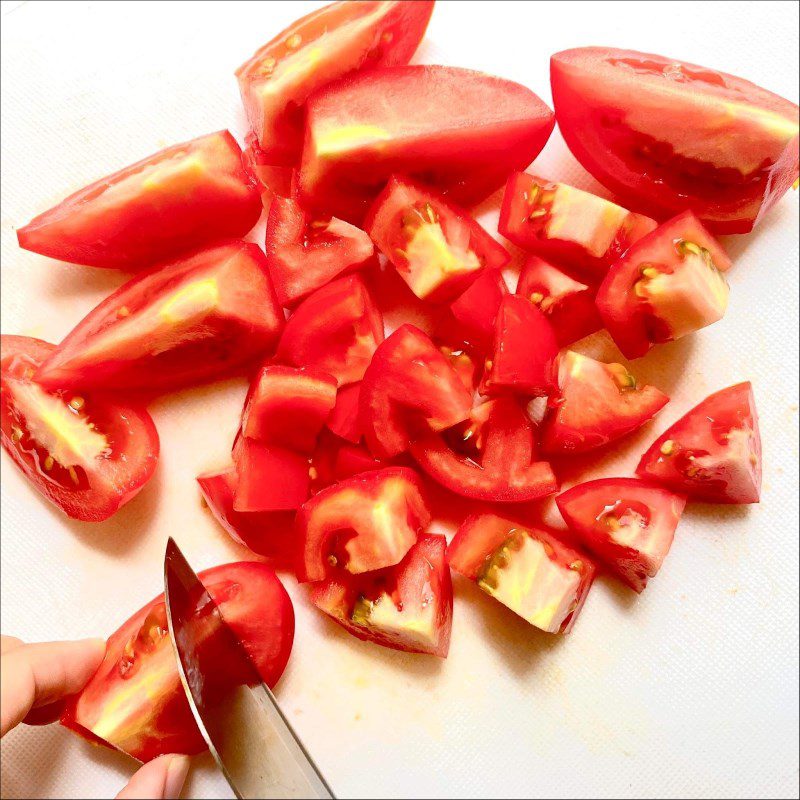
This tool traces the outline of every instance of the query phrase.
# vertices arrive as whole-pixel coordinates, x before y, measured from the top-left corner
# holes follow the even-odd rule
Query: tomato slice
[[[501,271],[493,269],[485,269],[465,291],[450,304],[449,310],[455,322],[453,327],[458,330],[464,342],[484,353],[489,351],[493,344],[495,328],[495,323],[502,300],[509,292]]]
[[[245,138],[246,146],[243,151],[243,164],[248,174],[260,193],[262,204],[265,210],[269,212],[273,197],[293,197],[296,179],[296,172],[291,167],[273,164],[269,157],[260,147],[254,133],[250,131]]]
[[[595,574],[595,567],[583,554],[565,545],[547,531],[526,526],[492,514],[470,516],[463,522],[447,549],[447,560],[452,568],[476,583],[484,591],[536,627],[551,633],[567,633],[572,628],[585,600]]]
[[[618,575],[620,579],[637,592],[643,591],[649,579],[656,575],[670,549],[675,531],[687,500],[664,489],[633,478],[609,478],[586,482],[573,487],[556,498],[557,505],[566,523],[580,538],[581,544]]]
[[[418,2],[336,2],[302,17],[263,46],[236,71],[240,92],[249,122],[262,148],[275,160],[287,164],[300,155],[302,140],[303,113],[306,100],[315,89],[352,72],[407,63],[423,37],[433,9],[433,0]]]
[[[759,502],[762,477],[762,450],[755,401],[751,384],[747,381],[721,390],[709,396],[675,423],[656,440],[642,457],[636,472],[644,478],[654,480],[692,499],[706,502],[744,504]]]
[[[324,580],[334,568],[357,574],[395,565],[400,562],[417,539],[417,535],[431,520],[425,501],[421,481],[413,470],[401,467],[392,467],[359,474],[321,491],[302,506],[297,517],[297,528],[300,546],[297,573],[299,582]]]
[[[334,376],[341,385],[360,381],[373,355],[383,338],[383,318],[362,279],[355,274],[332,282],[315,291],[298,306],[288,321],[278,346],[277,355],[278,360],[298,366],[315,366]]]
[[[597,293],[597,305],[606,327],[625,356],[630,359],[644,355],[653,344],[674,340],[714,323],[723,317],[727,307],[729,290],[722,272],[731,266],[731,262],[722,247],[706,230],[690,210],[672,219],[635,244],[609,271]]]
[[[362,437],[362,428],[359,413],[360,392],[361,382],[340,387],[336,393],[335,404],[327,420],[327,427],[336,435],[354,444],[358,444]]]
[[[138,275],[109,296],[85,317],[40,367],[36,379],[50,387],[89,387],[106,390],[125,388],[167,390],[230,374],[237,367],[265,354],[275,341],[284,322],[272,288],[263,253],[253,244],[237,240]]]
[[[551,454],[585,452],[608,444],[637,429],[651,419],[670,399],[656,388],[648,385],[638,386],[635,378],[621,364],[600,362],[567,349],[560,354],[558,364],[558,392],[548,400],[548,411],[543,422],[541,443],[543,452]]]
[[[472,397],[447,358],[438,350],[425,333],[410,324],[404,324],[385,340],[377,350],[364,376],[360,398],[360,411],[365,439],[372,453],[379,458],[391,457],[405,451],[414,439],[431,432],[442,430],[466,419],[470,412]]]
[[[97,267],[124,269],[140,269],[231,237],[242,237],[256,224],[261,212],[258,192],[244,169],[239,145],[228,131],[221,131],[164,150],[94,183],[70,196],[17,231],[20,246],[28,250],[65,261]]]
[[[236,441],[233,450],[233,458],[236,468],[237,483],[234,494],[234,510],[238,512],[266,512],[298,509],[309,496],[310,473],[309,456],[277,445],[268,445],[241,435]]]
[[[455,493],[471,498],[493,502],[526,502],[551,494],[558,490],[558,484],[549,463],[537,460],[533,424],[513,398],[499,398],[487,402],[473,409],[469,420],[442,433],[430,435],[411,444],[410,451],[422,469],[444,487]]]
[[[337,576],[312,586],[311,600],[320,609],[357,638],[401,651],[428,654],[446,658],[449,648],[452,620],[453,598],[449,566],[445,559],[446,540],[442,535],[422,534],[399,564],[375,575]]]
[[[465,211],[447,200],[440,194],[400,176],[392,176],[369,210],[365,222],[365,230],[417,297],[435,302],[451,299],[485,267],[500,268],[510,260],[509,253]]]
[[[596,308],[593,291],[585,284],[580,282],[538,256],[532,255],[527,258],[522,269],[516,291],[517,295],[524,297],[540,309],[552,326],[559,347],[564,347],[599,330],[603,325]]]
[[[368,235],[360,229],[336,218],[310,219],[295,200],[283,197],[275,197],[270,206],[266,236],[266,250],[270,272],[280,304],[289,307],[341,274],[359,269],[374,260],[374,247]]]
[[[551,60],[551,83],[559,126],[572,153],[592,175],[632,207],[662,219],[690,208],[716,233],[747,233],[798,177],[798,106],[739,77],[662,56],[612,48],[586,47],[556,53]],[[679,124],[665,124],[665,120],[677,120]]]
[[[451,201],[470,208],[500,187],[510,171],[525,168],[542,150],[554,126],[553,113],[531,90],[512,82],[469,70],[451,67],[419,65],[384,69],[353,76],[318,91],[309,99],[299,185],[301,202],[358,224],[392,173],[401,173],[443,191]]]
[[[144,762],[166,753],[195,754],[207,748],[196,725],[182,687],[168,630],[163,593],[142,608],[120,627],[107,641],[105,658],[83,691],[70,700],[61,723],[95,743],[99,740]],[[262,678],[269,685],[273,687],[282,674],[291,651],[294,633],[294,614],[289,596],[271,568],[261,562],[240,562],[221,565],[198,573],[225,620],[242,643]],[[214,641],[199,644],[213,654]],[[226,670],[224,659],[219,660],[220,671]]]
[[[33,380],[34,373],[56,348],[43,340],[4,334],[0,339],[0,416],[2,445],[36,490],[73,519],[98,522],[106,519],[137,495],[153,474],[159,458],[159,437],[152,419],[143,406],[67,390],[45,389]]]
[[[551,393],[555,380],[555,363],[558,352],[558,346],[554,331],[544,314],[536,307],[525,299],[516,295],[507,295],[502,299],[496,320],[493,353],[486,362],[484,375],[480,390],[481,394],[492,394],[510,392],[531,396],[542,396]]]
[[[500,233],[512,242],[522,248],[570,267],[582,269],[595,278],[602,278],[608,268],[635,242],[657,227],[655,220],[632,212],[610,201],[566,184],[550,182],[518,171],[509,177],[505,191],[498,225]]]

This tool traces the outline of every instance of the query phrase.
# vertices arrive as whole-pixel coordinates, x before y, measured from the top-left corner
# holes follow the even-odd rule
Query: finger
[[[46,705],[31,709],[22,721],[24,724],[37,726],[50,724],[59,720],[63,715],[66,705],[66,700],[61,700]]]
[[[188,757],[183,755],[164,755],[146,764],[137,771],[126,786],[117,796],[118,800],[132,799],[147,800],[158,800],[162,798],[178,798],[186,778],[190,762]]]
[[[105,651],[105,642],[99,638],[80,641],[26,644],[3,654],[0,658],[0,735],[4,735],[23,720],[32,708],[49,704],[80,691],[92,676],[102,661]]]
[[[4,654],[25,644],[22,640],[15,637],[2,635],[0,638],[0,655]]]

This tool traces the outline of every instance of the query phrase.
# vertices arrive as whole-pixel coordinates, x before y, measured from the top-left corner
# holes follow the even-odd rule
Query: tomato
[[[383,69],[350,77],[316,92],[308,101],[305,136],[299,179],[300,201],[358,224],[392,173],[401,173],[443,191],[452,202],[468,207],[480,202],[501,186],[511,170],[523,169],[538,155],[554,129],[553,113],[531,90],[512,82],[469,70],[451,67],[418,65]]]
[[[536,307],[523,298],[515,295],[506,295],[501,302],[496,321],[493,353],[485,364],[485,371],[480,390],[481,394],[491,394],[511,392],[532,396],[542,396],[551,392],[555,379],[554,364],[559,351],[554,331],[544,314]]]
[[[354,445],[344,442],[337,450],[333,466],[333,475],[337,482],[361,473],[378,469],[387,465],[374,457],[363,445]]]
[[[354,444],[328,431],[323,431],[319,439],[311,460],[311,493],[315,494],[333,484],[364,472],[372,471],[393,465],[390,461],[375,459],[364,444]]]
[[[500,233],[515,244],[533,253],[552,259],[569,267],[582,269],[590,276],[601,279],[608,268],[635,242],[658,226],[653,219],[632,212],[610,201],[568,185],[546,181],[528,174],[517,172],[509,177],[505,191],[498,225]]]
[[[560,131],[575,156],[591,174],[633,208],[663,218],[691,208],[714,232],[747,233],[798,177],[798,106],[741,78],[696,65],[651,54],[610,48],[588,47],[564,51],[551,57],[552,89]]]
[[[377,350],[364,376],[360,396],[360,412],[364,436],[371,451],[378,458],[391,457],[407,450],[414,438],[449,427],[467,418],[472,404],[472,395],[465,387],[447,358],[438,350],[425,333],[410,324],[404,324],[385,340]]]
[[[451,365],[464,386],[468,392],[473,393],[476,387],[479,378],[478,365],[474,356],[466,347],[452,347],[448,345],[440,345],[439,350],[444,355]]]
[[[310,453],[314,448],[319,434],[334,406],[337,389],[336,379],[315,367],[297,368],[270,364],[261,368],[253,383],[243,412],[241,429],[244,436],[255,439],[263,443],[280,446],[304,453]]]
[[[724,389],[709,396],[675,423],[656,440],[642,457],[636,473],[645,478],[656,481],[679,493],[688,495],[691,499],[705,502],[745,504],[759,502],[762,477],[762,452],[757,413],[751,383],[745,382]]]
[[[113,293],[87,315],[44,362],[37,373],[37,380],[50,387],[88,387],[106,390],[128,388],[167,390],[230,374],[235,367],[267,354],[283,326],[283,314],[274,296],[263,253],[253,244],[236,240],[138,275]]]
[[[471,498],[493,502],[526,502],[558,491],[558,483],[548,463],[537,459],[533,425],[526,414],[513,398],[499,398],[484,403],[473,410],[468,421],[439,434],[433,434],[413,442],[409,450],[422,469],[444,487],[455,493]]]
[[[675,531],[686,503],[685,498],[664,489],[633,478],[609,478],[586,482],[573,487],[556,498],[557,505],[566,523],[578,536],[582,544],[635,591],[642,592],[648,580],[656,575],[670,549]]]
[[[479,275],[465,291],[450,304],[449,310],[464,341],[484,353],[491,349],[494,339],[495,323],[502,300],[509,292],[501,271],[487,268]]]
[[[143,407],[106,397],[85,396],[75,391],[43,388],[32,379],[38,367],[55,350],[55,346],[38,339],[4,334],[0,339],[0,379],[2,383],[0,398],[1,441],[10,456],[38,491],[71,518],[87,521],[104,521],[137,495],[153,474],[159,458],[159,437],[152,419]]]
[[[258,192],[244,169],[239,145],[228,131],[221,131],[164,150],[90,185],[70,196],[17,231],[20,247],[61,260],[98,267],[125,269],[139,269],[186,253],[221,240],[245,235],[258,221],[261,209]]]
[[[300,304],[289,319],[279,343],[277,353],[278,360],[298,366],[315,366],[334,376],[341,385],[360,381],[375,351],[383,338],[383,321],[381,313],[369,293],[362,279],[355,274],[332,282],[315,291]]]
[[[648,385],[638,386],[635,378],[621,364],[600,362],[569,350],[558,356],[558,392],[549,399],[547,413],[543,422],[541,443],[543,452],[551,454],[585,452],[605,445],[637,429],[650,419],[668,402],[669,398],[656,388]]]
[[[421,481],[413,470],[399,466],[362,473],[323,490],[305,503],[298,513],[297,522],[299,553],[297,576],[300,582],[323,580],[335,569],[357,574],[395,565],[400,562],[417,539],[417,535],[431,520],[425,501]]]
[[[285,306],[291,306],[342,273],[359,269],[374,260],[374,246],[365,232],[346,222],[335,218],[311,219],[292,198],[275,197],[270,206],[266,235],[266,247],[269,269],[280,303]]]
[[[539,308],[552,326],[558,345],[564,347],[599,330],[603,326],[594,303],[594,294],[590,288],[539,257],[533,255],[528,257],[523,265],[516,291],[517,295],[524,297]]]
[[[246,147],[243,151],[243,163],[248,174],[260,193],[262,204],[265,210],[269,212],[273,197],[294,197],[294,187],[296,172],[290,167],[272,164],[268,155],[259,147],[255,134],[251,131],[245,138]]]
[[[241,435],[236,441],[233,450],[233,458],[236,468],[237,484],[235,489],[233,509],[237,512],[261,512],[291,510],[299,508],[309,496],[310,468],[308,455],[275,445],[268,445]]]
[[[397,650],[429,654],[445,658],[448,654],[452,622],[453,597],[449,566],[445,559],[446,540],[443,536],[423,534],[398,565],[376,574],[354,576],[340,575],[313,585],[310,599],[320,609],[357,638]]]
[[[594,577],[595,567],[583,554],[566,546],[550,533],[541,529],[529,527],[489,513],[468,517],[461,525],[447,549],[447,558],[451,568],[473,581],[485,592],[505,605],[532,625],[551,633],[567,633],[572,627],[581,609]]]
[[[392,176],[369,210],[365,222],[365,230],[418,298],[434,301],[451,299],[485,267],[500,268],[510,260],[509,253],[465,211],[447,200],[440,194],[400,176]]]
[[[362,432],[359,413],[360,391],[360,382],[341,387],[336,392],[335,405],[327,420],[327,427],[338,436],[354,444],[358,443],[362,437]]]
[[[661,226],[631,247],[619,261],[611,267],[597,293],[597,305],[606,327],[625,356],[630,359],[644,355],[653,344],[674,340],[720,320],[727,309],[729,288],[721,272],[731,266],[730,260],[720,245],[707,231],[692,212],[684,212]]]
[[[352,72],[407,63],[423,37],[433,9],[433,0],[422,2],[336,2],[302,17],[263,46],[236,71],[240,92],[249,123],[265,152],[277,162],[288,163],[299,156],[302,143],[303,115],[306,99],[315,89]]]
[[[93,742],[101,741],[144,762],[166,753],[195,754],[207,748],[196,725],[182,686],[168,629],[163,593],[138,611],[108,639],[104,659],[94,676],[80,693],[70,700],[61,723]],[[272,687],[282,674],[291,651],[294,633],[294,615],[290,598],[271,568],[260,562],[237,562],[218,566],[199,573],[199,577],[218,606],[225,621],[242,643],[263,680]],[[204,645],[207,653],[214,646],[213,640]],[[224,661],[218,665],[224,672]]]

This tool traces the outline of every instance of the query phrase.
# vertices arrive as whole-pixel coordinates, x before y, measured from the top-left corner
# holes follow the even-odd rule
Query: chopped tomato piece
[[[394,467],[363,473],[325,489],[306,502],[298,513],[297,522],[300,550],[297,572],[299,582],[324,580],[334,568],[343,569],[352,574],[373,571],[398,564],[416,541],[418,533],[428,525],[430,516],[423,494],[422,484],[417,474],[409,468]]]
[[[234,510],[238,512],[260,512],[298,509],[309,496],[310,468],[308,456],[280,446],[268,445],[241,435],[236,441],[233,450],[233,458],[236,468],[237,483],[234,495]]]
[[[660,483],[695,500],[707,502],[745,504],[759,502],[762,477],[762,452],[757,413],[751,384],[747,382],[728,387],[709,396],[675,423],[656,440],[642,457],[636,474]]]
[[[603,446],[637,429],[651,419],[670,399],[656,388],[648,385],[638,386],[635,377],[621,364],[600,362],[572,351],[564,351],[558,358],[558,393],[549,399],[547,413],[543,422],[541,443],[543,451],[550,454],[583,452]]]
[[[251,131],[245,138],[246,146],[243,152],[243,162],[246,170],[259,191],[264,209],[269,212],[273,197],[294,197],[294,187],[296,172],[290,167],[273,164],[267,155],[258,144],[255,134]]]
[[[360,390],[361,384],[359,382],[338,388],[336,395],[334,407],[327,420],[327,427],[336,435],[354,444],[358,444],[362,437],[362,428],[359,414]]]
[[[553,130],[553,113],[531,90],[512,82],[469,70],[452,67],[418,65],[377,70],[345,79],[315,93],[308,101],[304,144],[299,181],[300,198],[306,204],[358,224],[392,173],[401,173],[443,191],[451,201],[470,208],[500,187],[511,170],[524,169],[540,152]]]
[[[379,458],[391,457],[407,450],[411,442],[422,435],[449,427],[467,418],[471,407],[472,395],[464,386],[452,365],[424,333],[412,325],[404,324],[385,340],[377,350],[364,376],[360,398],[360,413],[366,441],[373,454]]]
[[[509,292],[501,271],[494,269],[485,269],[463,293],[450,304],[450,312],[455,322],[453,327],[459,330],[463,341],[483,352],[490,350],[494,341],[495,323],[502,300]]]
[[[323,431],[311,460],[311,489],[313,494],[335,483],[367,471],[372,471],[392,465],[387,461],[381,461],[374,458],[364,445],[351,443],[327,431]]]
[[[597,293],[597,305],[606,327],[625,356],[630,359],[644,355],[653,344],[674,340],[700,329],[721,319],[727,309],[729,289],[722,272],[731,266],[730,260],[720,245],[707,231],[691,211],[687,211],[664,224],[632,246],[622,258],[611,267]]]
[[[375,459],[365,446],[345,443],[337,449],[333,469],[334,479],[340,481],[361,473],[378,469],[386,465],[385,463]]]
[[[511,259],[506,250],[479,225],[467,212],[447,200],[440,194],[400,176],[392,176],[369,210],[365,223],[365,230],[418,298],[441,302],[453,297],[485,267],[500,268]]]
[[[462,524],[447,549],[447,559],[452,568],[477,583],[480,588],[536,627],[550,633],[567,633],[572,628],[583,604],[594,577],[595,567],[583,554],[566,546],[551,534],[539,528],[532,528],[492,514],[470,516]]]
[[[476,387],[478,380],[478,368],[475,359],[465,347],[452,347],[448,345],[441,345],[439,348],[442,353],[448,360],[464,386],[468,392],[473,393]]]
[[[591,481],[577,485],[557,497],[556,502],[565,522],[578,536],[582,545],[619,576],[625,583],[639,593],[644,589],[648,580],[656,575],[670,549],[675,531],[686,503],[685,498],[664,489],[633,478],[610,478]]]
[[[401,651],[430,654],[445,658],[448,652],[452,622],[453,595],[449,567],[445,559],[446,540],[443,536],[423,534],[398,565],[372,575],[347,576],[341,574],[312,586],[311,599],[316,606],[357,638]]]
[[[261,209],[258,193],[243,167],[241,150],[229,131],[221,131],[164,150],[86,187],[39,216],[17,231],[20,247],[65,261],[105,268],[140,269],[231,237],[242,237],[257,223]]]

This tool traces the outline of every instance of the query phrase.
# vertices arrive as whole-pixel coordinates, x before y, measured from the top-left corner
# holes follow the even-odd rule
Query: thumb
[[[186,778],[190,763],[189,758],[184,755],[162,755],[141,767],[133,776],[127,785],[117,796],[117,800],[156,800],[178,798]]]

